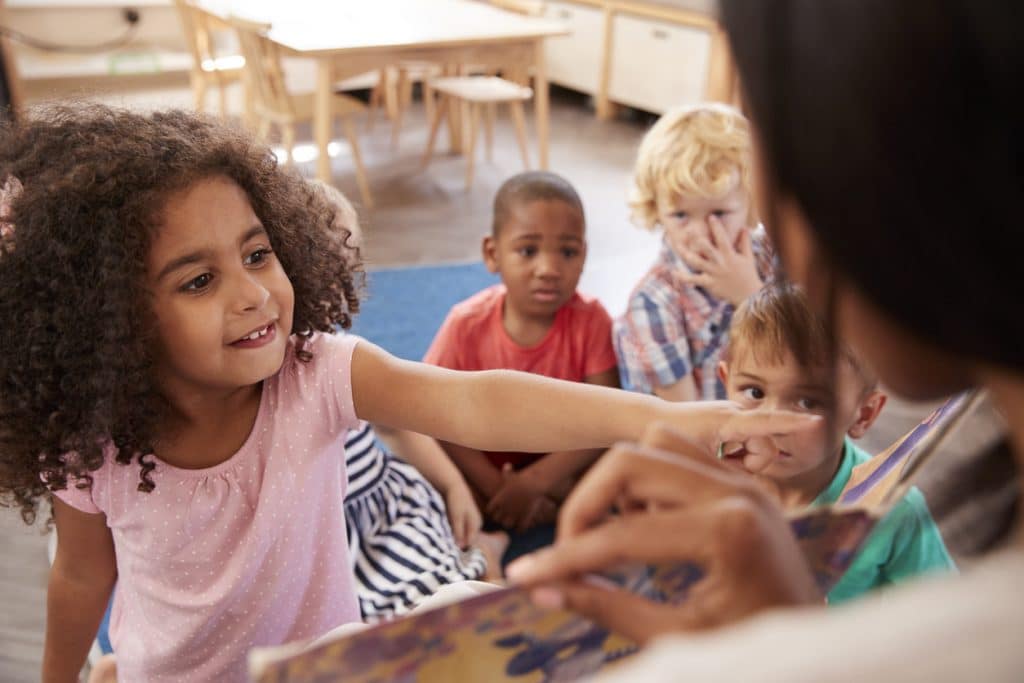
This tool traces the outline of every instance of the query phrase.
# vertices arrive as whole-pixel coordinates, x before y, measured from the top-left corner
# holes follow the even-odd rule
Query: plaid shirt
[[[638,284],[631,295],[626,313],[614,322],[613,337],[623,389],[652,394],[655,386],[668,387],[692,373],[700,399],[725,399],[725,388],[717,378],[717,366],[728,339],[728,331],[735,306],[715,297],[701,287],[681,282],[674,275],[679,271],[690,272],[689,268],[664,239],[658,260]],[[759,227],[752,232],[752,246],[762,279],[771,278],[774,269],[763,229]]]

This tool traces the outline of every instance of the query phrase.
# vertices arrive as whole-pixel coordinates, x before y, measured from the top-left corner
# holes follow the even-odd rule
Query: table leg
[[[537,136],[540,170],[547,170],[549,163],[548,145],[549,139],[549,89],[546,70],[546,62],[544,40],[542,37],[534,42],[534,89],[535,111],[535,125]]]
[[[448,109],[449,148],[451,153],[458,154],[462,152],[462,140],[463,136],[462,131],[463,126],[462,113],[462,107],[457,101],[453,101]],[[461,75],[461,68],[457,65],[450,64],[445,66],[445,75],[450,76],[457,76]]]
[[[331,111],[332,83],[332,62],[325,58],[317,60],[317,77],[314,107],[314,135],[319,154],[317,162],[317,176],[321,181],[330,184],[332,179],[331,165],[328,150],[331,135],[332,121]]]
[[[725,32],[719,26],[712,34],[711,44],[708,67],[707,81],[704,95],[706,100],[730,103],[735,103],[737,94],[735,68]]]

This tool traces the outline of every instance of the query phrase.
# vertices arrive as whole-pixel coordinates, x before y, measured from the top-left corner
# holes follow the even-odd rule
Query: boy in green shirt
[[[877,380],[850,349],[835,341],[822,321],[813,315],[802,292],[790,284],[770,284],[737,309],[730,327],[729,345],[718,370],[729,399],[751,408],[760,407],[817,413],[826,417],[820,430],[776,441],[781,455],[771,459],[727,445],[723,452],[727,461],[776,482],[788,504],[799,507],[834,504],[849,480],[853,467],[871,458],[851,441],[864,435],[883,408],[887,396],[877,389]],[[956,570],[920,491],[914,487],[874,529],[841,580],[828,594],[829,604],[836,604],[858,596],[870,590],[928,572]]]

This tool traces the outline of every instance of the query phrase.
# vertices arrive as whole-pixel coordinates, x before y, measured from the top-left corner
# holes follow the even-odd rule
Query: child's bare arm
[[[47,620],[42,679],[46,683],[71,682],[77,680],[108,603],[117,575],[113,540],[104,515],[83,513],[54,497],[53,505],[58,537],[57,551],[50,574],[47,598]]]
[[[395,358],[367,341],[358,343],[352,357],[352,390],[356,412],[362,419],[424,433],[450,443],[457,443],[481,450],[547,453],[572,449],[607,447],[620,440],[638,440],[649,424],[658,420],[698,429],[718,422],[705,420],[704,411],[716,412],[726,407],[674,404],[638,394],[511,371],[458,372]]]
[[[699,397],[696,382],[692,373],[682,378],[672,385],[666,386],[655,385],[653,388],[654,395],[665,400],[676,402],[696,401]]]
[[[488,501],[502,485],[501,473],[491,464],[480,450],[452,443],[443,442],[442,445],[454,464],[483,502]]]
[[[519,474],[530,479],[537,489],[557,500],[563,500],[571,488],[573,482],[598,459],[605,449],[599,448],[556,452],[542,458],[523,469]],[[585,383],[615,388],[620,386],[617,367],[589,376],[584,379]]]

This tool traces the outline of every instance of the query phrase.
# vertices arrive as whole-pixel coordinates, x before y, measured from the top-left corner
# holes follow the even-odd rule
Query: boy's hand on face
[[[514,470],[510,464],[506,464],[501,472],[502,478],[502,485],[496,493],[491,498],[487,506],[487,515],[506,529],[513,529],[520,533],[529,528],[531,513],[537,500],[544,497],[544,492],[534,485],[530,478]]]
[[[713,295],[737,306],[761,288],[763,284],[757,270],[756,259],[752,249],[749,229],[741,230],[738,240],[735,244],[730,240],[720,219],[714,216],[709,218],[710,232],[709,238],[699,237],[680,250],[679,255],[694,272],[690,273],[677,273],[677,278],[682,282],[702,287]]]

